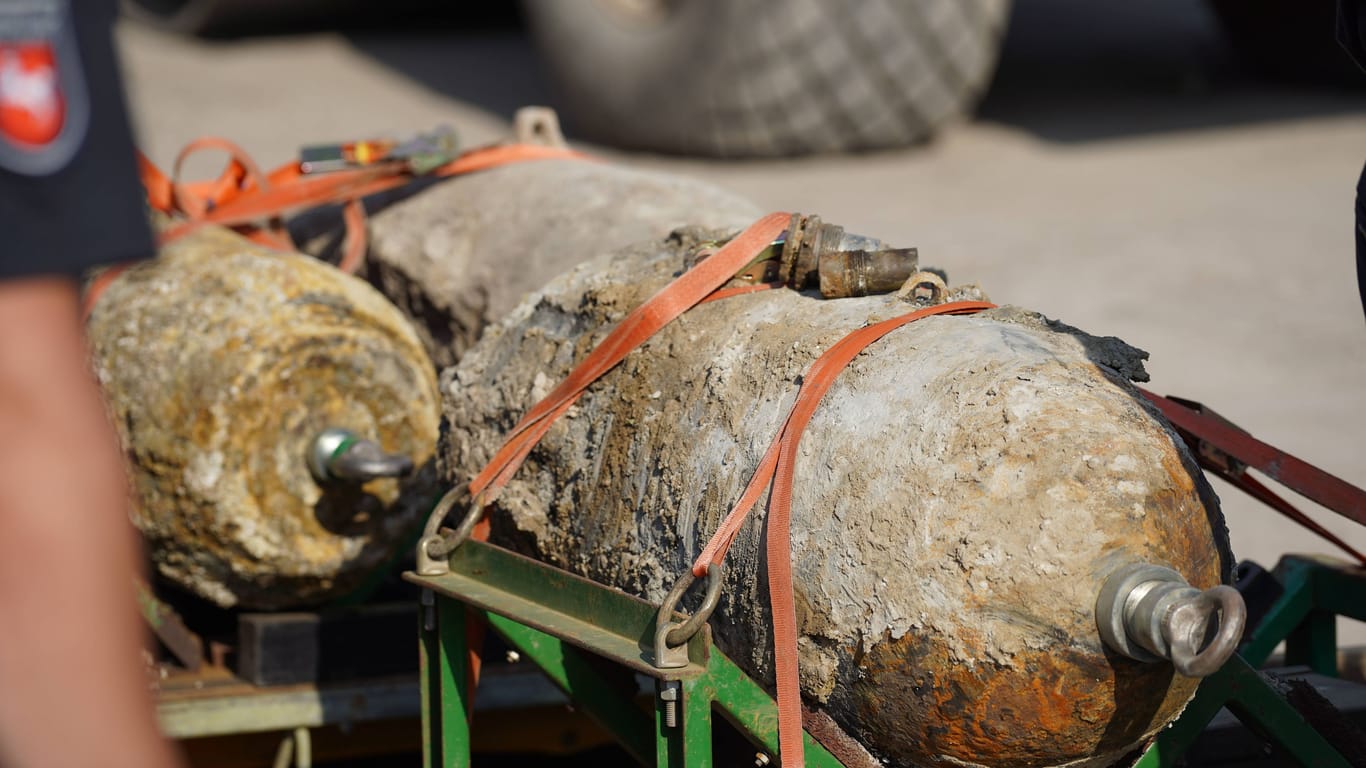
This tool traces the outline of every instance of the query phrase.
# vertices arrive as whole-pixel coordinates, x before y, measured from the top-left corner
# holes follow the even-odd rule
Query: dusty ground
[[[1366,326],[1354,287],[1350,217],[1353,185],[1366,157],[1366,92],[1269,85],[1239,73],[1202,4],[1181,0],[1129,5],[1020,1],[998,77],[977,121],[953,126],[931,145],[898,152],[775,163],[724,164],[646,156],[620,159],[712,180],[752,198],[763,208],[803,210],[897,243],[920,246],[922,262],[942,266],[959,279],[980,281],[994,299],[1031,307],[1097,334],[1115,334],[1151,352],[1154,388],[1201,400],[1258,435],[1359,485],[1366,485]],[[321,32],[210,43],[188,42],[127,25],[119,31],[141,140],[155,162],[169,165],[179,145],[203,133],[233,137],[268,165],[288,159],[300,143],[384,133],[404,134],[445,122],[457,126],[471,143],[498,137],[514,107],[550,98],[529,41],[516,29],[351,33]],[[1318,540],[1220,485],[1236,554],[1270,564],[1284,551],[1330,551]],[[1366,548],[1366,531],[1319,513],[1329,526]],[[1366,640],[1359,626],[1347,637]]]

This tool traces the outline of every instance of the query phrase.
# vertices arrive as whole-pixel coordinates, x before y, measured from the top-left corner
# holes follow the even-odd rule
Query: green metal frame
[[[706,626],[688,643],[686,665],[670,669],[656,668],[652,659],[658,607],[627,594],[481,542],[466,541],[450,556],[448,574],[424,577],[409,572],[404,578],[426,589],[421,626],[421,657],[424,763],[429,768],[464,768],[470,764],[470,752],[467,627],[471,621],[484,621],[524,658],[533,662],[584,712],[603,726],[641,765],[711,768],[713,712],[719,712],[759,749],[778,758],[777,706],[765,691],[712,645]],[[677,691],[675,726],[668,725],[667,703],[655,695],[653,712],[642,706],[634,672],[654,678],[659,692],[671,687]],[[806,763],[814,768],[841,768],[840,762],[806,733],[804,741]]]
[[[769,695],[710,643],[709,627],[689,641],[685,666],[658,670],[652,661],[657,607],[624,593],[482,542],[467,541],[450,556],[448,574],[434,576],[404,575],[425,590],[421,635],[421,657],[424,763],[429,768],[466,768],[470,763],[468,664],[470,621],[484,621],[525,659],[534,662],[579,708],[603,726],[640,764],[684,768],[712,767],[712,717],[717,710],[762,751],[778,758],[777,706]],[[1329,560],[1287,556],[1275,571],[1285,590],[1241,648],[1219,671],[1203,680],[1195,698],[1173,725],[1159,734],[1134,768],[1174,767],[1220,710],[1226,706],[1241,722],[1307,767],[1351,768],[1349,762],[1315,730],[1256,667],[1264,662],[1280,640],[1287,640],[1287,661],[1336,675],[1335,615],[1366,620],[1366,601],[1352,599],[1366,593],[1366,572]],[[676,725],[670,727],[663,698],[656,695],[653,712],[642,705],[632,672],[654,677],[659,692],[672,686],[678,693]],[[806,761],[815,768],[839,768],[842,764],[807,734],[805,738]]]
[[[1284,557],[1273,572],[1284,590],[1240,649],[1240,653],[1254,666],[1262,665],[1282,640],[1286,641],[1286,664],[1305,665],[1322,675],[1337,676],[1336,615],[1366,622],[1366,570],[1335,559],[1294,555]]]
[[[1203,680],[1195,697],[1177,721],[1158,735],[1155,741],[1135,764],[1133,768],[1167,768],[1175,766],[1219,711],[1226,707],[1251,730],[1280,747],[1302,765],[1317,768],[1352,768],[1351,764],[1320,735],[1272,685],[1269,680],[1255,669],[1240,655],[1235,654],[1219,671]]]

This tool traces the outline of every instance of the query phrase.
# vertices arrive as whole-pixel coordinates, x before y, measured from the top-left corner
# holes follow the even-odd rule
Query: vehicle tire
[[[677,153],[723,156],[776,156],[902,146],[927,138],[944,120],[972,109],[987,88],[995,67],[1011,0],[783,0],[523,0],[525,14],[575,129],[586,137],[621,146]]]

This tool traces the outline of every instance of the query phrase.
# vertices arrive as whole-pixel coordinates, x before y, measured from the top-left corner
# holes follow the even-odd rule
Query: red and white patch
[[[61,133],[66,113],[66,105],[61,91],[53,47],[48,42],[0,42],[0,136],[22,147],[38,149],[52,143]]]

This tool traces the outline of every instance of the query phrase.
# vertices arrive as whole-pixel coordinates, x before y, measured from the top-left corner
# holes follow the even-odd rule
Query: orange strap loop
[[[342,205],[346,232],[341,268],[353,274],[363,261],[366,246],[362,198],[402,186],[418,178],[441,178],[475,172],[519,162],[547,159],[590,159],[585,154],[569,149],[526,144],[497,145],[472,150],[426,174],[416,175],[405,161],[382,162],[365,167],[315,174],[304,174],[298,162],[289,162],[264,175],[244,150],[226,139],[207,137],[189,143],[178,155],[170,178],[139,152],[138,163],[151,208],[165,213],[182,215],[186,220],[164,231],[159,238],[162,245],[208,224],[227,225],[270,247],[292,249],[281,218],[289,213],[328,204]],[[187,157],[205,150],[227,151],[230,160],[219,178],[210,181],[185,183],[178,178]]]
[[[339,268],[354,275],[363,263],[367,248],[364,197],[404,185],[418,178],[441,178],[487,170],[508,164],[545,159],[593,159],[588,155],[569,149],[526,144],[495,145],[471,150],[426,174],[417,175],[402,161],[312,175],[303,173],[298,162],[287,163],[264,175],[246,151],[229,140],[205,136],[186,145],[177,155],[170,177],[139,151],[135,157],[151,209],[186,219],[159,234],[158,242],[161,246],[208,224],[228,226],[261,245],[280,250],[295,251],[282,218],[291,212],[328,204],[341,204],[345,234]],[[192,155],[209,149],[227,152],[230,159],[219,177],[210,181],[184,182],[179,179],[185,162]],[[83,313],[88,319],[104,290],[132,264],[120,264],[103,271],[86,289],[83,299]]]

